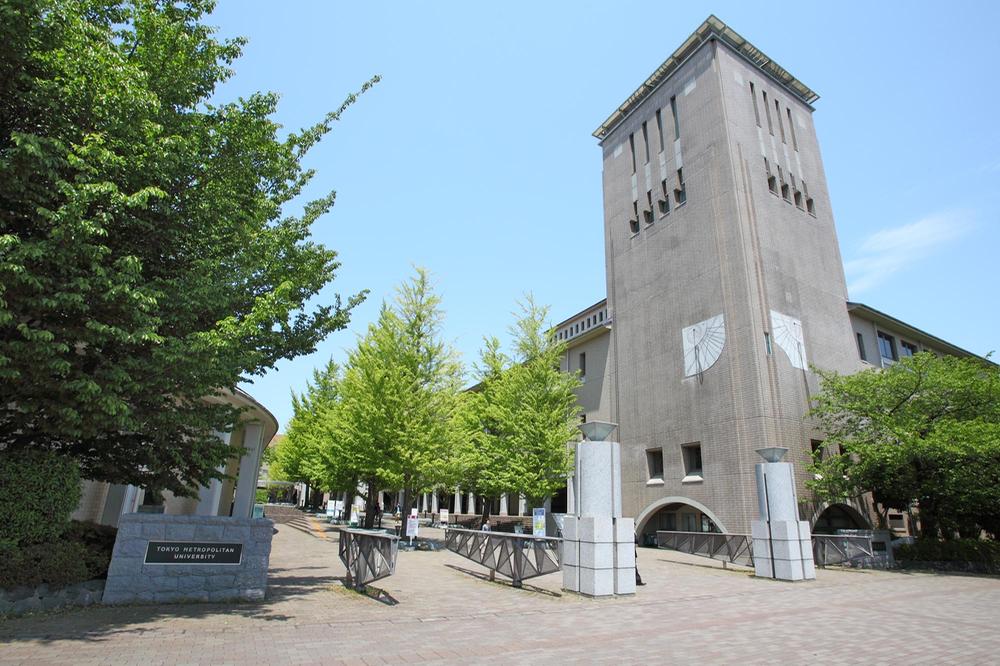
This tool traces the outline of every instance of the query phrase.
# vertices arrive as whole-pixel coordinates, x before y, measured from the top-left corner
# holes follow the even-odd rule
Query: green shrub
[[[0,507],[4,508],[0,523],[0,546],[24,546],[57,540],[68,526],[70,514],[76,509],[82,493],[78,467],[73,460],[44,451],[25,450],[16,452],[0,451]]]
[[[0,589],[21,586],[33,586],[44,583],[56,586],[62,586],[106,576],[117,531],[115,528],[85,523],[73,522],[59,540],[47,543],[33,544],[18,547],[8,546],[0,547]]]
[[[946,541],[927,539],[920,539],[912,544],[903,544],[896,549],[895,557],[905,566],[912,563],[943,563],[951,568],[972,570],[990,573],[1000,573],[1000,542],[988,540],[965,539]]]

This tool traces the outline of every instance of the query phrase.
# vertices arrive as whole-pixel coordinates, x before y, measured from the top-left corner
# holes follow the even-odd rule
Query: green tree
[[[546,322],[549,309],[536,305],[530,295],[521,306],[522,312],[511,332],[514,338],[514,354],[512,358],[503,354],[499,340],[487,337],[477,369],[479,384],[466,398],[458,418],[463,437],[458,466],[462,471],[463,485],[490,501],[504,493],[521,494],[533,499],[542,499],[550,496],[564,486],[572,463],[569,442],[576,440],[578,408],[575,389],[580,386],[579,376],[559,371],[560,361],[566,345],[556,340]],[[483,519],[488,518],[490,502],[486,501]]]
[[[454,441],[453,418],[461,385],[461,366],[453,349],[441,340],[440,329],[443,316],[439,297],[433,293],[426,270],[418,269],[416,277],[399,288],[393,307],[383,303],[378,321],[372,324],[349,356],[341,386],[341,400],[336,429],[343,455],[367,487],[367,505],[374,508],[379,489],[403,489],[405,511],[415,493],[432,489],[448,477],[448,466]],[[372,526],[374,511],[367,511],[366,526]]]
[[[313,371],[313,378],[301,395],[292,392],[293,415],[284,438],[279,441],[272,454],[274,463],[271,472],[273,478],[306,484],[306,503],[309,504],[309,490],[341,490],[347,487],[339,485],[337,479],[331,477],[327,456],[336,442],[330,430],[330,424],[334,420],[339,398],[340,367],[331,359],[324,368]]]
[[[983,529],[995,536],[1000,534],[1000,367],[978,358],[938,357],[925,351],[882,370],[870,370],[847,376],[821,371],[822,389],[815,399],[813,414],[827,434],[823,449],[815,455],[812,470],[819,476],[808,484],[821,499],[834,501],[870,493],[881,509],[880,521],[884,527],[887,510],[906,511],[916,504],[924,537],[977,536]]]
[[[354,95],[314,126],[281,139],[273,116],[278,96],[258,93],[223,105],[211,101],[216,86],[230,77],[245,40],[218,40],[202,21],[214,4],[208,0],[2,0],[0,10],[0,449],[44,448],[77,459],[85,478],[127,483],[185,494],[219,474],[215,469],[234,453],[211,434],[229,427],[239,415],[229,406],[203,399],[267,371],[280,360],[311,352],[328,333],[343,328],[362,294],[316,306],[310,300],[332,280],[339,265],[334,251],[309,240],[310,225],[333,206],[333,192],[305,204],[302,215],[287,215],[282,208],[301,194],[314,173],[300,162],[356,99]]]

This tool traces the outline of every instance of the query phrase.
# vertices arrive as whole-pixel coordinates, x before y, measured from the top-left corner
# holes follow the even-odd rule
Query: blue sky
[[[384,80],[361,99],[306,160],[318,172],[310,188],[314,197],[336,188],[337,206],[315,226],[315,238],[338,251],[343,268],[322,298],[370,289],[370,299],[356,310],[349,329],[331,335],[313,355],[287,362],[246,388],[274,412],[284,428],[290,415],[289,389],[302,390],[313,368],[331,357],[340,360],[376,314],[381,301],[420,264],[432,271],[447,314],[445,333],[471,366],[485,334],[503,334],[511,322],[516,300],[530,290],[557,322],[605,296],[600,150],[590,133],[712,12],[820,94],[815,115],[851,297],[979,354],[999,348],[996,286],[1000,280],[1000,128],[995,45],[979,31],[1000,20],[1000,2],[831,3],[527,2],[491,3],[368,2],[355,3],[222,0],[210,20],[224,36],[244,35],[250,40],[233,79],[216,92],[220,102],[258,89],[282,94],[277,120],[290,131],[313,123],[376,72]]]

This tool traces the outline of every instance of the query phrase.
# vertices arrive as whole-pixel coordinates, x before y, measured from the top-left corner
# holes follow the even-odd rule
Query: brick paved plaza
[[[531,580],[522,591],[500,582],[490,583],[477,566],[449,552],[400,552],[396,575],[378,583],[397,603],[388,605],[343,589],[335,537],[304,521],[277,526],[272,557],[270,600],[260,604],[97,608],[0,621],[0,663],[145,664],[443,663],[676,662],[725,663],[1000,663],[1000,578],[837,570],[820,571],[816,582],[792,584],[752,578],[745,570],[724,570],[707,560],[651,549],[639,550],[639,568],[647,583],[633,598],[595,600],[560,594],[559,574]],[[438,530],[422,530],[423,535],[440,538]]]

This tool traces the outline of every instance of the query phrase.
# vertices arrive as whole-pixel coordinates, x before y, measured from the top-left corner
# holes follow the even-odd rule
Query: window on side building
[[[880,331],[878,333],[878,343],[881,356],[883,360],[894,362],[898,360],[898,355],[894,337],[884,332]]]

